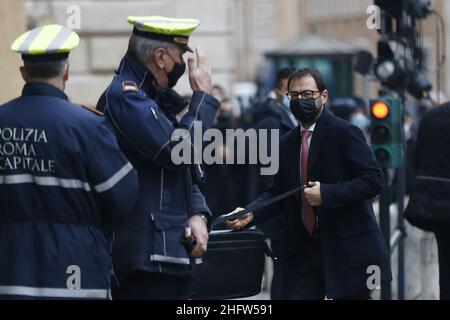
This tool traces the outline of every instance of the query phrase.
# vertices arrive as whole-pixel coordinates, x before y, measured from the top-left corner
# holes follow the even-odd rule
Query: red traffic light
[[[389,107],[387,103],[383,101],[377,101],[373,103],[371,107],[371,114],[377,119],[383,119],[387,118],[390,112],[390,111]]]

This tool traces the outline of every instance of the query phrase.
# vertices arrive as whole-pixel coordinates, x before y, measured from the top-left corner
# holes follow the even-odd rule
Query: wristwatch
[[[207,226],[208,224],[208,220],[206,216],[204,214],[200,213],[201,214],[197,214],[197,216],[201,217],[204,221]]]

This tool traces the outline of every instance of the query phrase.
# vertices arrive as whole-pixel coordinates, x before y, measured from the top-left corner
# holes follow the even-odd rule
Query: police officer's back
[[[69,102],[63,91],[68,75],[68,52],[78,45],[79,39],[75,33],[61,26],[52,25],[35,29],[19,37],[12,47],[12,51],[21,52],[24,62],[21,72],[26,84],[20,97],[0,107],[0,298],[101,299],[109,298],[111,263],[107,235],[123,223],[136,200],[137,176],[131,165],[121,152],[114,136],[103,117],[97,113]]]

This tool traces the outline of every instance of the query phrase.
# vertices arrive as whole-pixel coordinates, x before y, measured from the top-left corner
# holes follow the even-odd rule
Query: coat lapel
[[[288,188],[291,189],[298,187],[300,184],[300,153],[301,147],[300,130],[300,126],[298,126],[290,133],[291,135],[288,141],[289,141],[287,145],[287,150],[292,150],[292,158],[287,158],[288,162],[286,166],[288,168],[292,168],[293,165],[293,170],[289,172],[287,178],[289,182]],[[299,198],[299,193],[296,193],[295,196],[298,202]]]
[[[326,131],[328,128],[331,115],[325,108],[316,124],[313,135],[312,135],[309,153],[308,160],[308,176],[310,176],[312,168],[316,160],[323,145],[323,140],[325,136]]]

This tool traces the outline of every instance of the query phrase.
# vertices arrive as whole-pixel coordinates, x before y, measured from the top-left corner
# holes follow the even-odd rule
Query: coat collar
[[[312,136],[311,142],[308,159],[308,171],[311,172],[311,169],[315,162],[323,145],[323,140],[325,136],[326,131],[328,128],[330,120],[332,116],[330,112],[324,108],[322,113],[317,122],[314,130],[314,134]]]
[[[280,115],[281,123],[285,126],[289,128],[294,128],[298,123],[295,118],[286,107],[277,102],[277,106],[280,111]]]
[[[67,101],[68,99],[67,95],[62,91],[58,88],[52,85],[46,83],[40,82],[30,82],[26,84],[25,85],[22,92],[23,97],[24,96],[28,96],[41,95],[51,96],[63,99]]]
[[[125,80],[130,80],[135,82],[140,89],[141,89],[151,97],[154,98],[158,91],[156,81],[153,75],[138,59],[132,52],[128,52],[123,59],[120,64],[118,69],[117,74],[121,75]]]

